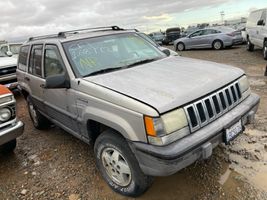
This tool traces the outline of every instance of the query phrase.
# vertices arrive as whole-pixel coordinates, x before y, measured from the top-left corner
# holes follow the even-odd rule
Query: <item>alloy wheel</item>
[[[120,186],[124,187],[130,184],[132,177],[131,169],[130,168],[126,160],[121,153],[117,150],[113,148],[106,148],[102,151],[101,160],[102,158],[102,163],[105,169],[107,174],[111,179],[113,181]]]

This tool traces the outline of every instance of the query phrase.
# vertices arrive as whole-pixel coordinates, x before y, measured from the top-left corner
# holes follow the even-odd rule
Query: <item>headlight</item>
[[[243,93],[247,90],[249,89],[249,82],[246,76],[244,76],[240,78],[239,81],[240,89],[241,93]]]
[[[250,85],[249,87],[249,82],[246,76],[242,76],[238,81],[239,83],[240,89],[241,95],[242,93],[242,98],[245,99],[247,97],[251,94]]]
[[[0,111],[0,120],[1,122],[5,122],[9,120],[10,119],[12,115],[11,111],[7,108],[2,108]]]
[[[174,111],[173,111],[166,114],[161,117],[163,122],[166,133],[166,134],[170,134],[171,133],[188,125],[188,122],[185,113],[183,109],[179,109]]]
[[[188,122],[185,113],[183,109],[177,109],[161,116],[160,118],[154,118],[146,116],[144,117],[145,122],[146,132],[148,136],[148,139],[151,144],[160,145],[164,145],[168,144],[189,134]]]

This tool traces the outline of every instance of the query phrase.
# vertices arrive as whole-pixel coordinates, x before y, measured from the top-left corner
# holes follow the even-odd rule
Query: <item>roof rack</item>
[[[67,31],[60,32],[57,34],[46,35],[42,36],[31,37],[27,40],[30,41],[32,41],[37,40],[51,38],[57,38],[61,37],[66,38],[66,34],[78,34],[79,32],[88,31],[88,32],[90,31],[94,32],[95,31],[99,31],[116,30],[126,30],[124,29],[123,29],[117,26],[109,26],[105,27],[101,27],[89,28],[79,29]]]
[[[125,30],[117,26],[108,26],[106,27],[99,27],[89,28],[79,29],[67,31],[61,32],[58,33],[58,36],[65,37],[66,37],[66,34],[76,34],[80,32],[87,31],[98,31],[113,30]]]
[[[30,41],[32,41],[37,40],[51,38],[56,38],[60,36],[57,34],[50,34],[52,35],[47,35],[39,36],[31,37],[27,40]]]

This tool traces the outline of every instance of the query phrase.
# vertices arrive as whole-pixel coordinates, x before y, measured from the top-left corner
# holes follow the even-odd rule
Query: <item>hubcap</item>
[[[35,125],[36,123],[37,125],[37,116],[36,111],[32,103],[29,103],[29,106],[30,114]]]
[[[183,44],[178,44],[178,50],[181,51],[185,48],[184,47]]]
[[[221,47],[221,43],[219,42],[215,42],[214,46],[216,50],[217,49],[220,49]]]
[[[129,185],[129,184],[131,181],[131,170],[126,160],[121,154],[120,152],[113,148],[107,148],[103,150],[101,158],[102,158],[102,163],[108,175],[112,180],[113,181],[120,186],[124,187],[125,186]]]

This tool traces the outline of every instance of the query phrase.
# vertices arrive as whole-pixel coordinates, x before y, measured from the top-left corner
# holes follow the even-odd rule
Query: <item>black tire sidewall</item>
[[[267,45],[267,41],[265,41],[263,47],[263,55],[265,60],[267,60],[267,47],[266,49]]]
[[[96,164],[101,174],[105,180],[108,184],[114,191],[127,196],[136,197],[140,195],[147,189],[150,184],[146,184],[147,180],[147,176],[144,175],[139,166],[138,162],[133,154],[126,141],[122,138],[120,138],[116,136],[114,138],[114,134],[111,134],[107,135],[99,136],[102,138],[98,138],[95,144],[94,149],[96,161]],[[102,153],[105,148],[109,148],[109,147],[115,149],[121,153],[122,155],[126,160],[131,170],[131,181],[128,186],[123,187],[119,185],[118,185],[114,182],[112,180],[107,173],[106,170],[103,165],[101,157]]]
[[[1,151],[1,152],[6,153],[8,153],[13,152],[13,151],[16,147],[17,142],[16,139],[14,139],[4,144],[0,147]]]

